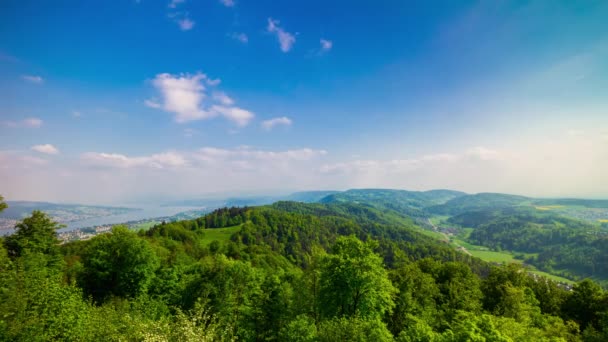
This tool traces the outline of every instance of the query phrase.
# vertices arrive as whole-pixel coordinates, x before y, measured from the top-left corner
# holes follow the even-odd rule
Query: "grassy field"
[[[514,262],[517,263],[521,263],[521,261],[514,258],[513,254],[503,252],[499,252],[484,250],[472,250],[468,249],[471,254],[476,257],[488,262],[506,263],[510,263]]]
[[[207,245],[216,240],[221,242],[230,240],[231,235],[240,230],[242,224],[237,226],[222,228],[209,228],[204,230],[203,245]]]
[[[439,225],[445,222],[449,217],[450,216],[434,216],[430,218],[429,217],[430,222],[434,225]]]
[[[137,231],[143,229],[143,230],[147,230],[151,228],[155,225],[162,223],[158,221],[150,221],[148,222],[144,222],[131,227],[132,230],[136,230]]]
[[[450,242],[455,247],[459,247],[461,246],[467,249],[471,255],[487,262],[502,263],[506,264],[509,263],[522,263],[522,260],[515,259],[514,254],[506,251],[500,252],[490,250],[486,247],[471,244],[463,240],[463,236],[468,236],[473,229],[466,231],[456,237],[452,237]],[[542,276],[555,281],[571,284],[575,282],[574,281],[558,276],[550,274],[546,272],[540,271],[529,265],[526,265],[530,272]],[[534,254],[518,253],[523,254],[526,258]]]
[[[533,269],[532,269],[528,272],[532,273],[545,277],[554,281],[571,284],[575,283],[576,282],[559,276],[553,275],[549,273]]]
[[[441,233],[434,231],[424,229],[420,229],[417,231],[424,235],[426,235],[439,240],[444,241],[446,240],[446,237]]]
[[[562,205],[547,205],[545,206],[535,206],[535,207],[537,210],[546,211],[550,210],[561,209],[565,207]]]

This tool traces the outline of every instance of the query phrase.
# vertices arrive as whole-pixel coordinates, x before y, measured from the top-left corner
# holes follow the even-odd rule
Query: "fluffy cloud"
[[[292,120],[286,117],[276,117],[278,118],[274,118],[267,120],[263,121],[261,125],[266,130],[272,130],[275,126],[282,125],[289,126],[292,124]]]
[[[331,40],[321,39],[320,40],[320,46],[321,52],[326,52],[332,49],[333,45],[333,43]]]
[[[290,33],[286,31],[281,27],[279,26],[280,22],[271,18],[268,18],[267,32],[275,34],[279,43],[281,51],[285,52],[289,52],[292,48],[296,41],[295,36]]]
[[[22,79],[28,82],[35,84],[40,84],[44,83],[44,79],[40,76],[30,75],[22,75]]]
[[[218,80],[211,80],[205,74],[199,73],[192,75],[185,74],[177,75],[173,75],[166,73],[158,74],[152,81],[152,85],[160,92],[161,101],[153,99],[149,99],[145,101],[145,105],[151,108],[160,109],[174,114],[175,121],[180,123],[211,118],[217,116],[222,116],[242,127],[246,125],[255,117],[253,113],[244,109],[234,106],[235,101],[223,92],[218,91],[214,91],[209,98],[206,86],[215,86],[221,82]]]
[[[31,150],[41,153],[54,155],[59,153],[59,151],[57,148],[50,144],[44,144],[40,145],[35,145],[31,147]]]

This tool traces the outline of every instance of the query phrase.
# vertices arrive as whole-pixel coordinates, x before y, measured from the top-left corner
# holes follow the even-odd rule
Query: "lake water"
[[[199,207],[173,206],[169,207],[165,206],[152,206],[148,207],[143,207],[139,210],[135,210],[130,212],[116,215],[112,215],[81,220],[66,223],[67,227],[58,231],[68,231],[81,228],[123,223],[131,221],[135,221],[160,217],[172,216],[179,213],[192,210],[203,209],[205,207]]]

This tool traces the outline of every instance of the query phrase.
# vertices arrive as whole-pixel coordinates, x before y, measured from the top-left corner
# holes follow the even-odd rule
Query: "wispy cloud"
[[[174,114],[175,122],[182,123],[197,120],[207,119],[218,116],[223,116],[240,126],[246,126],[254,116],[253,112],[234,106],[235,101],[223,92],[215,90],[210,98],[208,95],[206,86],[219,84],[219,80],[211,80],[204,73],[174,75],[163,73],[156,76],[152,81],[153,86],[159,91],[161,100],[151,99],[146,100],[145,105],[149,107],[166,111]]]
[[[229,106],[234,104],[234,100],[224,93],[224,92],[217,91],[212,94],[213,99],[219,102],[223,105],[225,105]]]
[[[320,39],[320,52],[323,53],[327,52],[332,49],[333,45],[333,42],[330,40],[324,39]]]
[[[35,84],[42,84],[44,83],[44,79],[40,76],[32,75],[23,75],[21,76],[24,81]]]
[[[281,51],[285,53],[291,50],[296,41],[295,36],[292,34],[286,31],[281,27],[279,26],[280,22],[271,18],[268,18],[267,32],[274,34],[276,36],[280,46]]]
[[[180,153],[174,152],[166,152],[155,154],[148,156],[130,157],[122,154],[112,153],[108,153],[86,152],[80,158],[88,165],[102,167],[124,168],[145,167],[158,169],[182,167],[187,165],[187,161]]]
[[[21,61],[16,57],[6,53],[0,51],[0,61],[3,61],[11,63],[17,63]]]
[[[224,116],[235,123],[239,126],[245,126],[254,118],[254,114],[252,112],[236,107],[230,106],[216,105],[211,106],[211,112],[220,114]]]
[[[249,40],[247,35],[244,33],[238,32],[234,32],[230,34],[229,33],[229,37],[244,44],[248,43]]]
[[[41,119],[37,118],[28,118],[23,120],[22,124],[27,127],[37,128],[42,126],[43,122]]]
[[[1,122],[0,124],[1,124],[7,127],[14,127],[12,128],[21,127],[38,128],[42,126],[43,125],[43,121],[41,119],[37,118],[27,118],[17,122],[13,121],[9,121]]]
[[[59,150],[54,146],[50,144],[43,144],[41,145],[35,145],[31,147],[31,150],[41,153],[46,154],[54,155],[59,154]]]
[[[83,114],[79,111],[72,111],[72,114],[71,112],[72,117],[76,118],[80,118],[82,115]]]
[[[227,7],[234,7],[236,4],[237,3],[233,0],[220,0],[220,3]]]
[[[178,25],[182,31],[186,31],[190,30],[194,27],[195,23],[194,21],[189,18],[185,17],[187,18],[179,19],[177,21]]]
[[[177,8],[178,5],[183,3],[186,1],[184,0],[171,0],[168,5],[168,8],[172,8],[173,9]]]
[[[117,168],[189,169],[202,169],[210,167],[231,168],[236,165],[238,169],[247,164],[251,166],[253,170],[264,165],[308,161],[327,154],[325,150],[316,150],[307,148],[279,151],[260,150],[247,146],[241,146],[231,149],[211,147],[205,147],[192,151],[170,151],[144,156],[131,156],[115,153],[108,153],[88,152],[81,155],[81,160],[87,165],[100,167]]]
[[[189,12],[185,11],[176,11],[168,13],[168,17],[174,21],[182,31],[188,31],[194,28],[195,24],[195,21],[191,19]],[[171,9],[176,10],[179,5],[185,3],[185,0],[172,0],[168,3],[167,7]]]
[[[292,124],[292,120],[287,117],[276,117],[278,118],[274,118],[267,120],[266,120],[261,123],[262,127],[266,130],[271,130],[276,126],[282,125],[287,126],[291,126]]]

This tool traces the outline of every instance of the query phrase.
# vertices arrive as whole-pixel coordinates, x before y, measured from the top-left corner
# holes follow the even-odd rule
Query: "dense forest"
[[[582,221],[528,208],[510,208],[469,212],[450,218],[449,222],[474,229],[469,238],[471,242],[498,250],[503,249],[527,254],[525,261],[541,269],[570,277],[596,277],[600,279],[608,279],[608,232],[599,226]]]
[[[57,224],[39,210],[18,223],[14,234],[2,239],[0,254],[0,339],[8,341],[433,341],[604,341],[608,339],[608,294],[597,283],[584,279],[569,292],[548,279],[529,276],[519,265],[495,267],[455,250],[419,233],[411,220],[404,216],[388,215],[374,207],[353,203],[311,204],[280,202],[270,206],[220,209],[198,219],[160,224],[146,231],[133,232],[121,226],[89,240],[60,244],[56,237]],[[222,230],[234,232],[226,239],[213,239],[213,232]]]

